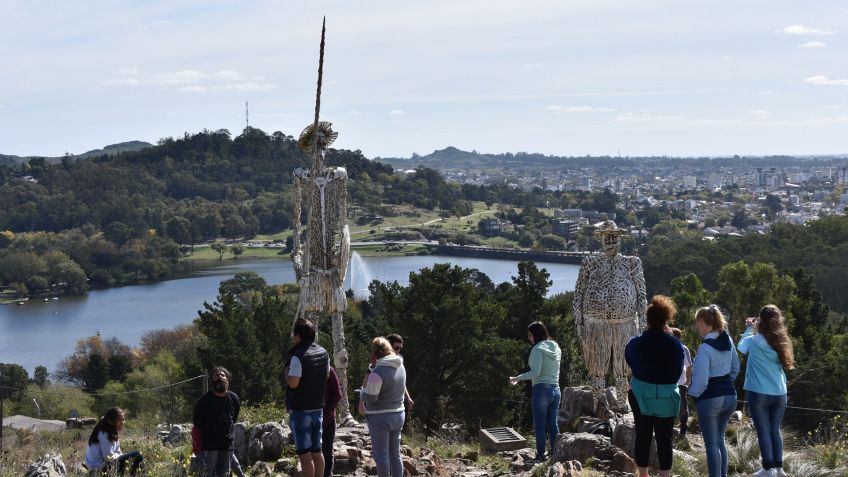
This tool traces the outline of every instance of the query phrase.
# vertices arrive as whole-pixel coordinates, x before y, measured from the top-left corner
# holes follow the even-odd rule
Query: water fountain
[[[351,256],[350,263],[350,288],[353,292],[355,298],[359,300],[367,299],[370,295],[368,287],[373,279],[373,276],[367,265],[358,252],[354,251]]]

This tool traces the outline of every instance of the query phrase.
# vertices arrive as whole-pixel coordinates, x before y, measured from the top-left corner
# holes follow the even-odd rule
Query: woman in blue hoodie
[[[544,324],[538,321],[528,325],[528,339],[533,346],[529,358],[530,371],[508,379],[513,386],[522,380],[532,380],[532,400],[531,405],[536,443],[536,454],[535,461],[541,462],[545,459],[546,439],[546,426],[550,433],[550,439],[551,453],[554,450],[557,436],[559,431],[557,417],[561,396],[559,385],[559,379],[561,351],[557,343],[552,341]]]
[[[673,457],[672,441],[674,422],[680,408],[680,395],[677,383],[683,371],[684,350],[679,340],[667,331],[667,327],[677,311],[672,299],[666,296],[658,295],[653,297],[646,313],[647,328],[641,335],[631,338],[625,348],[625,358],[632,371],[630,401],[635,420],[635,458],[639,472],[638,477],[649,477],[648,471],[652,441],[656,438],[660,477],[670,477]]]
[[[733,382],[738,375],[740,367],[740,362],[733,343],[726,330],[726,322],[719,308],[715,304],[697,310],[695,318],[695,328],[704,339],[697,352],[689,394],[694,398],[707,456],[708,472],[709,477],[727,477],[728,463],[725,434],[729,420],[737,405],[736,391]]]
[[[750,318],[746,319],[747,329],[740,339],[738,347],[739,351],[748,355],[744,387],[750,411],[757,434],[763,468],[752,475],[756,477],[782,477],[786,475],[783,469],[783,441],[780,430],[787,403],[787,393],[785,369],[791,370],[794,366],[794,352],[792,343],[784,324],[784,320],[780,309],[774,305],[766,305],[760,310],[758,318]]]

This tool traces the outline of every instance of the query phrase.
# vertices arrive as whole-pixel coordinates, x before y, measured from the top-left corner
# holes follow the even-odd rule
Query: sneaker
[[[752,477],[776,477],[776,470],[774,469],[766,469],[762,468],[756,472],[752,474]]]
[[[776,471],[775,476],[778,477],[786,477],[787,475],[782,467],[778,467],[774,469],[772,469]]]
[[[538,464],[546,462],[544,458],[541,458],[541,459],[537,457],[530,460],[525,461],[525,464],[529,464],[534,466]]]

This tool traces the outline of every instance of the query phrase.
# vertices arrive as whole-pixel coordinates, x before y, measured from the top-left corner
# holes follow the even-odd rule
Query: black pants
[[[681,435],[687,434],[688,429],[688,422],[689,414],[687,398],[688,386],[684,385],[679,385],[678,387],[681,399],[679,413],[680,427],[680,431]]]
[[[324,477],[331,477],[334,464],[334,456],[333,445],[336,429],[336,425],[335,420],[323,423],[322,438],[322,453],[324,457],[325,464],[324,471]]]
[[[660,471],[672,469],[673,453],[672,440],[675,417],[662,418],[654,416],[642,415],[636,399],[631,390],[628,394],[628,398],[635,420],[635,430],[636,434],[634,454],[637,467],[649,467],[652,439],[656,439]]]

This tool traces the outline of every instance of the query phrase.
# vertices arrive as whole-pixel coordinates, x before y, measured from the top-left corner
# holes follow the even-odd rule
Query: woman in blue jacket
[[[631,338],[625,348],[625,358],[632,371],[631,390],[628,396],[635,419],[635,458],[639,472],[638,477],[649,477],[648,471],[652,441],[656,438],[660,477],[670,477],[673,457],[672,441],[674,422],[680,408],[680,396],[677,383],[683,370],[684,350],[679,340],[667,331],[667,326],[677,312],[673,300],[666,296],[659,295],[653,297],[646,313],[647,328],[641,335]]]
[[[727,477],[728,463],[725,434],[729,420],[737,405],[736,391],[733,383],[739,372],[740,364],[733,342],[726,330],[726,322],[719,308],[715,304],[697,310],[695,320],[695,328],[704,340],[699,347],[694,361],[692,381],[688,394],[694,398],[707,456],[708,472],[709,477]]]
[[[754,477],[777,476],[782,477],[786,475],[783,470],[783,441],[780,430],[787,403],[786,371],[794,368],[794,352],[792,343],[785,326],[783,317],[779,308],[774,305],[766,305],[760,310],[758,318],[751,317],[746,320],[747,328],[740,340],[738,347],[739,351],[748,355],[744,387],[750,411],[757,434],[762,462],[762,469],[755,473]]]

